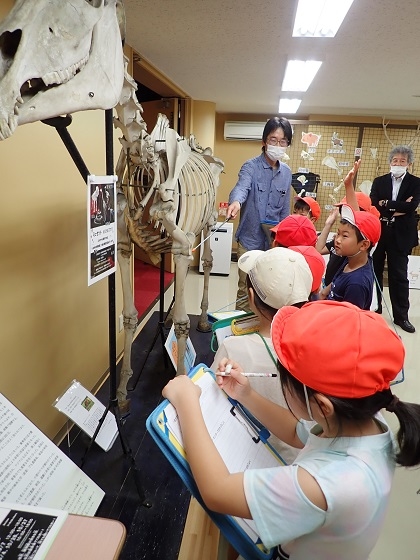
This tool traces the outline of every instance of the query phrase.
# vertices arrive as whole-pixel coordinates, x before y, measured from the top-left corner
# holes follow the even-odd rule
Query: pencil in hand
[[[277,373],[270,373],[250,372],[242,372],[242,375],[246,377],[277,377]],[[221,375],[219,376],[225,377],[230,376],[230,373],[232,368],[232,364],[227,364],[224,372],[217,372],[216,375]]]

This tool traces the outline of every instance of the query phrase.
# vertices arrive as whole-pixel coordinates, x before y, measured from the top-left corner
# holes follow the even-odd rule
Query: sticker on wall
[[[360,147],[356,147],[354,152],[354,156],[357,157],[361,157],[362,153],[362,148]]]
[[[314,157],[312,156],[307,152],[303,150],[301,152],[301,158],[307,161],[311,161],[314,160]]]
[[[331,138],[331,143],[334,148],[341,148],[344,144],[344,140],[339,138],[337,132],[334,132]]]
[[[225,216],[227,215],[227,211],[229,204],[228,202],[220,202],[219,205],[218,215],[221,216]]]
[[[326,156],[322,161],[322,165],[324,165],[332,169],[336,170],[339,176],[341,176],[343,172],[343,171],[338,165],[334,157],[332,156]]]
[[[351,165],[349,164],[351,163],[347,162],[340,161],[339,163],[338,161],[338,166],[343,167],[348,167]]]
[[[330,181],[324,181],[322,186],[326,187],[330,187],[331,188],[335,186],[335,183]]]
[[[299,167],[298,169],[298,173],[309,173],[309,169],[307,168]]]
[[[301,142],[312,148],[316,148],[322,136],[311,132],[302,132]]]

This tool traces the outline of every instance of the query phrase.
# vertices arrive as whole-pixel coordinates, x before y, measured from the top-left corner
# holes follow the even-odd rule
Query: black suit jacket
[[[392,184],[391,173],[375,178],[372,185],[370,196],[372,203],[379,211],[382,217],[391,218],[395,212],[403,212],[404,214],[395,218],[395,223],[393,230],[396,245],[398,249],[408,254],[410,254],[413,247],[418,246],[417,219],[416,209],[420,202],[420,178],[413,175],[407,172],[401,184],[399,192],[396,201],[392,201]],[[389,200],[387,207],[379,206],[379,200]],[[405,201],[412,196],[411,202]],[[389,227],[383,224],[381,228]]]

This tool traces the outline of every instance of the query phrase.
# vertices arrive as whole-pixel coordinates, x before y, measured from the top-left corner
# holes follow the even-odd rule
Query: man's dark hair
[[[283,129],[284,135],[290,147],[292,141],[293,135],[293,131],[292,127],[290,123],[287,118],[281,117],[274,117],[269,119],[265,125],[263,132],[262,138],[263,142],[266,142],[268,137],[271,133],[279,128]]]

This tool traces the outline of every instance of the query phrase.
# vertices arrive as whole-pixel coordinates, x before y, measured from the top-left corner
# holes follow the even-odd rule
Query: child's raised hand
[[[330,212],[326,220],[325,224],[331,226],[335,223],[336,220],[339,215],[339,209],[338,207],[334,207]]]
[[[351,187],[349,186],[353,187],[353,183],[354,177],[357,172],[359,168],[361,163],[361,159],[360,159],[356,161],[355,161],[353,166],[344,179],[344,184],[346,188]]]
[[[219,363],[216,373],[216,380],[220,388],[221,388],[231,397],[239,401],[241,401],[248,394],[251,389],[248,379],[242,375],[243,370],[239,364],[225,358]],[[223,373],[229,373],[229,375],[223,375]]]
[[[199,399],[201,392],[201,388],[197,385],[186,375],[180,375],[169,381],[167,385],[163,388],[162,393],[163,397],[169,400],[176,409],[180,403],[189,401],[192,399]]]

